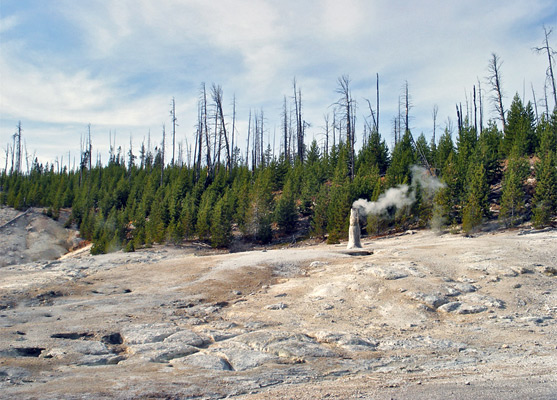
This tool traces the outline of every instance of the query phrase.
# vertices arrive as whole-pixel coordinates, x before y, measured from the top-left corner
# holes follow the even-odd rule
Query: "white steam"
[[[424,198],[431,199],[439,189],[443,188],[446,185],[440,181],[429,173],[425,168],[418,166],[411,166],[412,180],[412,186],[404,184],[388,189],[385,193],[381,194],[376,202],[371,202],[364,199],[359,199],[354,202],[352,207],[358,209],[360,216],[372,214],[377,215],[385,214],[389,208],[395,207],[401,209],[407,206],[411,206],[416,201],[416,188],[420,185]]]
[[[411,167],[412,181],[412,186],[416,187],[418,183],[424,193],[426,198],[431,199],[439,189],[443,188],[447,186],[436,177],[430,174],[428,170],[420,166],[415,165]]]
[[[414,192],[409,190],[410,189],[408,185],[401,185],[388,189],[387,191],[379,196],[378,200],[374,202],[370,202],[364,199],[358,199],[353,203],[352,207],[358,209],[360,215],[367,215],[371,214],[378,215],[385,213],[391,207],[402,208],[411,205],[415,200],[415,196]]]

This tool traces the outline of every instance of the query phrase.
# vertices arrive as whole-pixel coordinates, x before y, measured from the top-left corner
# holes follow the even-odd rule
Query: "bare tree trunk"
[[[162,144],[161,163],[161,171],[160,184],[162,187],[163,183],[164,169],[165,147],[165,126],[163,123],[162,132]]]
[[[207,120],[208,116],[207,115],[207,100],[205,84],[203,82],[202,87],[202,104],[203,126],[203,133],[205,138],[206,146],[206,159],[208,171],[209,176],[211,173],[211,150],[210,145],[209,130]]]
[[[337,80],[339,85],[337,92],[341,94],[341,98],[337,104],[338,104],[345,109],[346,133],[347,144],[349,152],[349,174],[351,181],[354,177],[354,143],[355,141],[353,135],[354,131],[352,126],[353,124],[353,100],[352,100],[349,86],[350,80],[347,75],[344,75]]]
[[[438,112],[438,107],[436,103],[433,108],[432,114],[433,120],[433,129],[432,140],[432,144],[436,144],[436,123]]]
[[[235,130],[236,108],[236,104],[235,93],[233,96],[233,112],[231,140],[231,148],[232,152],[231,157],[231,169],[235,167],[236,160],[235,159]]]
[[[480,121],[479,125],[480,129],[480,133],[483,132],[483,107],[482,98],[481,83],[479,79],[478,80],[478,87],[479,103],[479,107]]]
[[[547,91],[547,79],[545,83],[544,81],[544,96],[545,112],[546,118],[549,119],[549,107]]]
[[[473,98],[474,116],[474,125],[476,133],[478,132],[477,119],[477,112],[476,93],[476,88],[474,84],[473,89]]]
[[[5,150],[6,156],[5,163],[4,174],[8,175],[8,169],[7,171],[9,156],[10,150],[10,146],[9,141],[6,147],[6,152]]]
[[[379,109],[380,111],[379,106],[380,103],[379,98],[379,76],[377,72],[376,75],[376,130],[378,134],[379,132],[379,113],[380,115]]]
[[[296,88],[296,82],[295,77],[293,81],[294,99],[295,104],[296,124],[296,128],[297,148],[298,158],[302,163],[304,160],[304,143],[303,130],[302,113],[302,109],[301,90]]]
[[[261,110],[260,121],[260,153],[261,165],[264,166],[264,114],[263,110]]]
[[[172,159],[171,164],[174,165],[175,163],[175,141],[176,125],[177,117],[176,119],[175,104],[175,99],[173,96],[172,101],[172,108],[170,112],[170,114],[172,118],[173,129],[172,138]]]
[[[410,106],[409,101],[409,94],[408,81],[405,81],[405,132],[409,132],[409,110]]]
[[[505,112],[502,101],[503,95],[501,84],[501,77],[500,68],[502,64],[499,57],[494,53],[492,53],[492,57],[488,66],[488,70],[490,74],[488,78],[491,85],[494,93],[494,98],[495,108],[498,113],[503,125],[503,131],[507,130],[506,129],[506,123]]]
[[[289,130],[288,117],[287,100],[285,95],[284,97],[283,110],[283,123],[284,145],[284,158],[287,163],[289,160],[289,151],[288,134]]]
[[[251,109],[250,109],[248,121],[247,143],[246,150],[246,157],[245,159],[246,167],[249,166],[249,144],[250,140],[251,124]]]
[[[329,120],[329,114],[325,114],[324,116],[325,126],[325,143],[324,154],[326,158],[328,156],[329,146],[329,125],[330,127]]]
[[[554,101],[554,107],[557,107],[557,94],[552,61],[553,61],[553,57],[556,53],[549,45],[548,40],[549,36],[552,32],[552,29],[547,30],[547,29],[544,25],[544,36],[545,34],[544,46],[535,48],[538,53],[545,51],[548,57],[548,70],[547,74],[549,78],[552,85]]]
[[[462,130],[462,121],[461,108],[459,111],[459,107],[457,103],[456,108],[457,119],[458,131],[459,135],[461,134]]]
[[[333,143],[333,147],[337,146],[336,145],[336,110],[333,110],[333,121],[332,125]]]
[[[88,150],[89,166],[89,170],[93,169],[92,168],[92,149],[91,130],[91,124],[88,124]]]
[[[533,85],[531,82],[531,88],[533,97],[533,101],[535,110],[536,120],[536,121],[540,120],[538,118],[538,110],[536,97]]]

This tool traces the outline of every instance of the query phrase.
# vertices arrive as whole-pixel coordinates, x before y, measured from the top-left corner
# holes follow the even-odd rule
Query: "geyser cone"
[[[357,208],[352,208],[350,214],[350,218],[349,237],[348,242],[347,249],[362,248],[360,237],[359,214]]]

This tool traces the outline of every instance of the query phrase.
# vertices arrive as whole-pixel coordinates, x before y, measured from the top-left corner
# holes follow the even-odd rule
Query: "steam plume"
[[[410,190],[411,186],[407,185],[401,185],[389,189],[384,193],[380,195],[377,201],[371,202],[364,199],[359,199],[354,202],[352,207],[358,209],[360,216],[371,214],[376,215],[385,214],[389,208],[394,207],[399,209],[413,204],[416,199],[415,192],[419,182],[425,198],[432,199],[437,191],[445,186],[444,184],[435,177],[429,174],[425,168],[418,166],[411,166],[412,179],[412,188],[415,190]]]

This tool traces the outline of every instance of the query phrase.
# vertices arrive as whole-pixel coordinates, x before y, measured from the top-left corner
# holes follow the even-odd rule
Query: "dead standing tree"
[[[231,154],[230,147],[223,110],[222,104],[223,92],[221,86],[213,84],[211,93],[215,108],[215,122],[215,135],[219,134],[218,135],[218,145],[215,151],[217,151],[216,160],[217,158],[217,164],[220,164],[220,160],[222,145],[222,140],[224,137],[226,156],[226,168],[230,171],[231,161]]]
[[[175,141],[176,125],[177,117],[176,119],[175,104],[175,99],[173,96],[172,101],[172,107],[170,111],[170,115],[172,118],[172,125],[173,129],[172,136],[172,159],[171,164],[174,165],[175,163]]]
[[[348,162],[349,174],[351,181],[354,177],[354,146],[355,140],[354,136],[355,131],[354,126],[354,101],[352,98],[350,88],[350,78],[346,75],[344,75],[337,80],[338,84],[337,93],[341,94],[341,98],[338,100],[337,104],[344,110],[344,114],[343,118],[345,122],[346,132],[346,142],[349,151]]]
[[[548,41],[549,36],[552,32],[552,28],[548,30],[544,25],[544,46],[533,48],[537,53],[546,52],[548,59],[548,68],[546,72],[548,78],[552,86],[553,92],[554,103],[554,107],[557,107],[557,93],[554,75],[553,70],[553,57],[557,54],[549,45],[549,39]]]
[[[507,130],[506,129],[506,125],[505,112],[503,104],[503,97],[500,67],[501,69],[502,62],[497,54],[492,53],[492,57],[489,62],[488,69],[489,74],[488,79],[492,92],[494,93],[492,99],[494,103],[495,109],[498,114],[503,126],[503,131]]]
[[[282,115],[283,123],[282,130],[283,128],[283,132],[284,138],[283,136],[284,146],[284,160],[288,163],[290,158],[289,145],[289,133],[290,129],[289,120],[290,120],[286,96],[284,96],[283,111]]]
[[[302,102],[301,89],[297,89],[296,84],[296,80],[294,77],[293,83],[294,99],[295,107],[296,127],[297,149],[297,155],[299,160],[303,163],[304,159],[304,123],[302,119]]]

